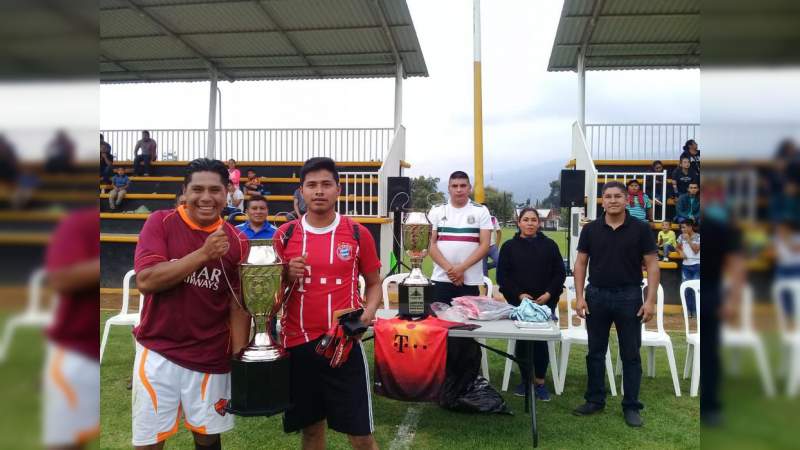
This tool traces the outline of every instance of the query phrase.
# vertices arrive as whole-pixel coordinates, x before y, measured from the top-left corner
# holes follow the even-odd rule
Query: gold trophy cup
[[[408,276],[398,284],[399,296],[399,313],[401,317],[424,317],[427,313],[427,305],[431,302],[432,294],[432,286],[430,282],[423,274],[421,268],[424,259],[428,252],[432,228],[426,214],[422,212],[409,212],[402,225],[403,239],[403,247],[410,258],[412,269]]]

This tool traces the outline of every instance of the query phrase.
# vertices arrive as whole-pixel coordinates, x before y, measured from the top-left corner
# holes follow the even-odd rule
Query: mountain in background
[[[485,183],[501,190],[512,192],[515,203],[521,203],[530,198],[532,205],[538,199],[544,199],[550,194],[549,182],[559,179],[560,173],[565,164],[563,160],[555,160],[542,163],[526,165],[522,167],[489,173],[485,174]]]

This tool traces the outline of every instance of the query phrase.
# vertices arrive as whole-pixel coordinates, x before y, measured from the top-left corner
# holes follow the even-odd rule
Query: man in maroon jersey
[[[99,399],[100,377],[98,326],[100,261],[98,208],[90,207],[70,213],[58,226],[53,235],[46,254],[46,267],[49,284],[58,295],[58,304],[54,321],[47,331],[48,349],[43,382],[44,392],[43,430],[44,444],[49,448],[83,448],[87,442],[99,436]]]
[[[221,449],[219,433],[233,429],[233,416],[218,413],[214,405],[222,399],[230,398],[230,357],[247,343],[250,321],[240,302],[238,265],[246,260],[249,249],[248,240],[229,223],[222,221],[220,213],[226,202],[227,169],[221,161],[202,158],[190,162],[184,181],[185,204],[173,210],[155,211],[147,220],[140,234],[135,256],[138,289],[146,295],[139,326],[134,329],[137,345],[133,374],[133,445],[138,448],[163,448],[164,440],[177,432],[181,414],[186,428],[193,431],[196,449]]]
[[[275,236],[275,250],[288,265],[286,273],[290,288],[282,319],[281,341],[291,355],[291,396],[293,407],[284,414],[284,429],[286,433],[302,430],[302,448],[307,449],[325,449],[326,426],[347,435],[352,446],[357,449],[376,449],[373,428],[369,374],[363,348],[360,344],[353,347],[348,359],[340,367],[332,368],[329,360],[315,352],[318,341],[329,330],[337,310],[363,307],[362,324],[371,324],[380,301],[380,262],[372,236],[365,227],[336,212],[335,207],[340,190],[338,173],[334,161],[329,158],[312,158],[306,162],[300,172],[302,195],[307,205],[307,214],[280,227]],[[360,298],[358,284],[359,273],[364,276],[366,283],[365,299]]]

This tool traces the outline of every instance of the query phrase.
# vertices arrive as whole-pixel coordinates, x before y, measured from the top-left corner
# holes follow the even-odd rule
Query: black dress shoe
[[[585,416],[593,414],[604,410],[604,405],[600,405],[595,403],[587,402],[572,410],[573,415],[580,416]]]
[[[629,409],[623,411],[625,421],[628,426],[635,427],[642,427],[643,423],[642,419],[638,410],[633,409]]]

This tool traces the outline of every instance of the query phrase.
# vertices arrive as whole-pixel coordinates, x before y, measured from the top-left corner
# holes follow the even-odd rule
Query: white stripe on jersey
[[[306,342],[310,342],[307,334],[304,328],[303,319],[304,296],[304,295],[305,294],[301,294],[300,301],[300,325],[301,331],[303,334]]]
[[[331,293],[328,293],[327,300],[327,316],[329,327],[332,323],[332,318],[331,311],[332,306],[331,299],[332,301]]]
[[[331,232],[330,248],[329,257],[329,265],[333,265],[334,250],[335,234],[336,228],[334,228]]]

